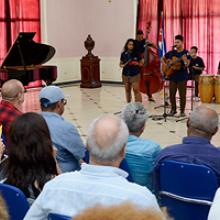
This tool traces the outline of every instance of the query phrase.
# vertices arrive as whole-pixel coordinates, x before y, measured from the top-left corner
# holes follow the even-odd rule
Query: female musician
[[[129,101],[130,103],[132,98],[131,91],[133,89],[135,100],[135,102],[142,102],[142,98],[139,89],[140,76],[140,72],[139,63],[140,59],[136,51],[135,46],[135,41],[132,39],[128,39],[124,47],[124,50],[121,55],[120,62],[120,67],[123,68],[122,73],[122,79],[125,86],[126,101],[129,103]]]

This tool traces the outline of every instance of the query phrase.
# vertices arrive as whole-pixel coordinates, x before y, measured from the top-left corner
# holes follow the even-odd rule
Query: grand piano
[[[51,46],[34,42],[33,39],[35,32],[21,32],[18,36],[13,44],[9,50],[0,68],[0,81],[1,85],[6,81],[10,79],[17,79],[21,81],[25,87],[31,82],[37,80],[44,80],[47,85],[51,84],[52,82],[56,80],[57,76],[57,66],[41,66],[48,61],[54,56],[55,52],[55,48]]]

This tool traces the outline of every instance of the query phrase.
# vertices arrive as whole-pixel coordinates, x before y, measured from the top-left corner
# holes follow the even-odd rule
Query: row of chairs
[[[217,178],[215,174],[209,167],[201,165],[196,165],[183,163],[172,161],[164,161],[160,166],[159,172],[160,172],[158,183],[158,194],[160,199],[161,205],[167,207],[169,213],[173,219],[178,220],[193,220],[197,219],[202,220],[207,220],[209,210],[213,200],[216,191],[218,186]],[[15,187],[5,184],[0,184],[0,190],[8,208],[10,220],[22,220],[26,213],[29,208],[29,205],[25,196],[20,190]],[[72,218],[69,217],[51,213],[48,217],[49,220],[69,220]]]
[[[13,186],[6,184],[0,183],[0,191],[3,198],[6,204],[10,218],[10,220],[23,220],[23,219],[27,212],[29,208],[29,204],[23,192],[19,189]],[[71,220],[71,218],[67,216],[52,213],[48,215],[48,220]]]

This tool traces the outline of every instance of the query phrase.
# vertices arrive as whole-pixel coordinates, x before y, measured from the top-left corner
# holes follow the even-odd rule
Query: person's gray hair
[[[127,143],[128,137],[129,132],[127,127],[123,120],[115,115],[107,114],[108,115],[103,115],[93,120],[93,121],[90,125],[88,131],[88,139],[87,141],[89,149],[90,154],[96,161],[101,162],[112,162],[120,158],[120,154]]]
[[[133,102],[135,103],[130,103],[126,105],[121,114],[122,119],[124,120],[127,125],[130,132],[139,132],[145,125],[147,118],[148,120],[148,115],[146,110],[143,104],[139,102]]]
[[[216,130],[218,128],[219,118],[217,112],[207,107],[203,106],[199,106],[192,111],[189,117],[189,126],[194,129],[201,131],[207,134],[213,134]]]

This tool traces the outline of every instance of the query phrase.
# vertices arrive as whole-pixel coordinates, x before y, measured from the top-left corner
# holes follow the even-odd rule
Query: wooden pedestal
[[[84,56],[81,60],[81,82],[80,87],[83,88],[96,88],[101,87],[100,76],[100,59],[96,56]]]

